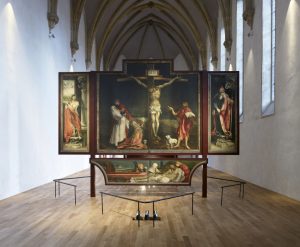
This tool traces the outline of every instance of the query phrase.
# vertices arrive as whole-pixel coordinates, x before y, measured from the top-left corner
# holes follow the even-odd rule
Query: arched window
[[[243,42],[243,37],[244,33],[243,22],[244,0],[237,0],[236,3],[236,70],[239,71],[239,82],[240,86],[239,93],[239,106],[240,122],[244,121],[243,120],[244,115],[243,108],[243,101],[244,81],[243,83],[244,76],[243,47],[244,47]]]
[[[226,69],[226,49],[224,45],[225,39],[225,32],[223,16],[221,10],[219,10],[218,19],[218,33],[219,41],[218,39],[219,45],[219,51],[218,66],[218,70],[223,71],[227,70]]]
[[[213,71],[214,69],[212,62],[212,54],[210,42],[208,35],[207,38],[207,63],[208,71]]]
[[[224,45],[225,39],[225,30],[223,26],[222,25],[220,32],[220,69],[221,71],[225,71],[226,59],[226,49]]]
[[[267,116],[273,114],[275,111],[275,50],[275,36],[276,32],[275,19],[275,0],[263,0],[262,3],[262,106],[262,116]]]

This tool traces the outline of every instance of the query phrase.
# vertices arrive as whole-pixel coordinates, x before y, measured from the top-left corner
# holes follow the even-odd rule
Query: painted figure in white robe
[[[129,127],[129,121],[124,113],[124,111],[120,110],[116,105],[112,105],[114,106],[111,106],[111,112],[114,122],[112,133],[110,139],[110,144],[112,144],[116,146],[117,147],[120,142],[124,141],[127,137],[127,130]]]

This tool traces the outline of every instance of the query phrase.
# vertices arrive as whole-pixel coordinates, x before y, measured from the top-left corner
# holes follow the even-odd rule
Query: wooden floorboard
[[[194,246],[281,246],[300,246],[300,202],[248,183],[245,187],[245,197],[242,201],[238,196],[239,192],[239,187],[225,189],[223,207],[220,206],[221,185],[229,184],[229,182],[208,179],[208,198],[201,198],[201,168],[195,172],[191,187],[146,187],[146,191],[141,191],[140,187],[105,186],[101,172],[97,171],[97,198],[89,198],[89,179],[82,179],[70,182],[78,185],[77,200],[77,206],[74,205],[73,189],[63,185],[61,187],[61,197],[54,199],[54,183],[50,183],[10,198],[0,201],[0,246],[10,246],[14,247],[23,246],[33,247],[38,246],[156,246],[181,246],[185,247]],[[132,219],[137,209],[136,203],[126,201],[108,196],[104,196],[104,215],[101,214],[101,199],[98,191],[112,192],[136,198],[148,200],[182,192],[195,191],[194,204],[194,216],[191,215],[191,200],[188,196],[158,203],[156,209],[163,220],[156,222],[154,229],[151,222],[142,221],[140,227]],[[228,175],[209,168],[208,175],[226,178],[233,178]],[[145,204],[141,206],[141,213],[151,209],[151,205]],[[87,170],[74,175],[79,176],[88,175],[89,171]]]

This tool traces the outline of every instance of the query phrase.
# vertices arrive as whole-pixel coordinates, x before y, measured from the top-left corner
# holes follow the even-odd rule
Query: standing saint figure
[[[111,112],[114,123],[113,124],[113,128],[110,139],[110,144],[112,144],[116,146],[117,147],[118,146],[120,142],[125,141],[128,136],[129,122],[131,118],[131,116],[126,108],[123,104],[121,104],[119,100],[115,100],[115,104],[111,106]]]
[[[155,81],[153,76],[149,76],[147,77],[148,83],[148,85],[147,85],[139,79],[136,77],[132,76],[128,78],[117,79],[119,80],[117,81],[126,81],[130,79],[131,79],[137,82],[138,84],[147,89],[148,93],[149,101],[149,113],[151,121],[151,128],[152,134],[154,138],[152,139],[159,141],[160,137],[159,138],[158,133],[160,122],[160,116],[162,113],[160,101],[161,91],[161,89],[166,87],[169,86],[176,81],[184,81],[184,82],[188,81],[177,76],[164,83],[159,85],[155,85]]]
[[[64,116],[64,138],[67,143],[69,143],[71,138],[72,137],[78,135],[78,139],[81,139],[81,122],[77,109],[79,105],[79,101],[77,100],[76,95],[72,95],[70,101],[65,105]]]
[[[193,119],[195,115],[189,107],[187,102],[183,102],[181,108],[176,113],[173,108],[173,107],[168,106],[168,107],[172,114],[173,115],[177,117],[178,123],[177,133],[178,137],[177,140],[177,144],[173,147],[179,147],[181,143],[181,141],[185,140],[185,146],[187,149],[191,149],[190,148],[188,144],[190,133],[190,131],[193,125]]]
[[[230,98],[228,94],[225,93],[225,89],[223,85],[219,88],[219,92],[213,97],[213,108],[212,112],[213,120],[213,128],[211,134],[213,136],[224,136],[229,139],[232,135],[231,126],[232,128],[232,109],[234,101]]]

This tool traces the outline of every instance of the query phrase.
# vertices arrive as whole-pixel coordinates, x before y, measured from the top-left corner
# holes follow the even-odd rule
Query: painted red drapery
[[[233,102],[229,97],[230,96],[226,95],[224,97],[224,102],[221,108],[220,107],[219,117],[218,115],[214,110],[213,113],[213,125],[212,136],[216,135],[217,133],[217,115],[219,118],[220,124],[222,130],[225,135],[230,135],[231,133],[232,112]]]
[[[73,111],[69,108],[65,108],[64,117],[64,138],[67,143],[69,142],[73,134],[74,128],[77,129],[78,134],[80,137],[81,133],[81,122],[77,112]]]
[[[183,107],[178,111],[177,115],[179,123],[179,125],[177,131],[177,132],[179,139],[183,139],[182,140],[189,136],[189,133],[193,125],[193,118],[188,118],[186,115],[187,112],[192,112],[192,110],[188,107]]]
[[[190,170],[188,166],[182,163],[179,163],[179,167],[183,170],[185,178],[183,182],[188,182],[189,180],[190,174]]]
[[[228,96],[226,97],[225,97],[223,106],[222,107],[220,113],[220,120],[223,132],[226,133],[231,131],[231,121],[232,107],[232,103]]]
[[[117,148],[120,149],[127,149],[125,148],[132,149],[143,149],[147,146],[142,143],[143,139],[143,131],[142,127],[143,123],[137,123],[137,121],[133,121],[132,123],[134,130],[134,131],[133,135],[129,138],[128,138],[123,142],[119,144]]]

